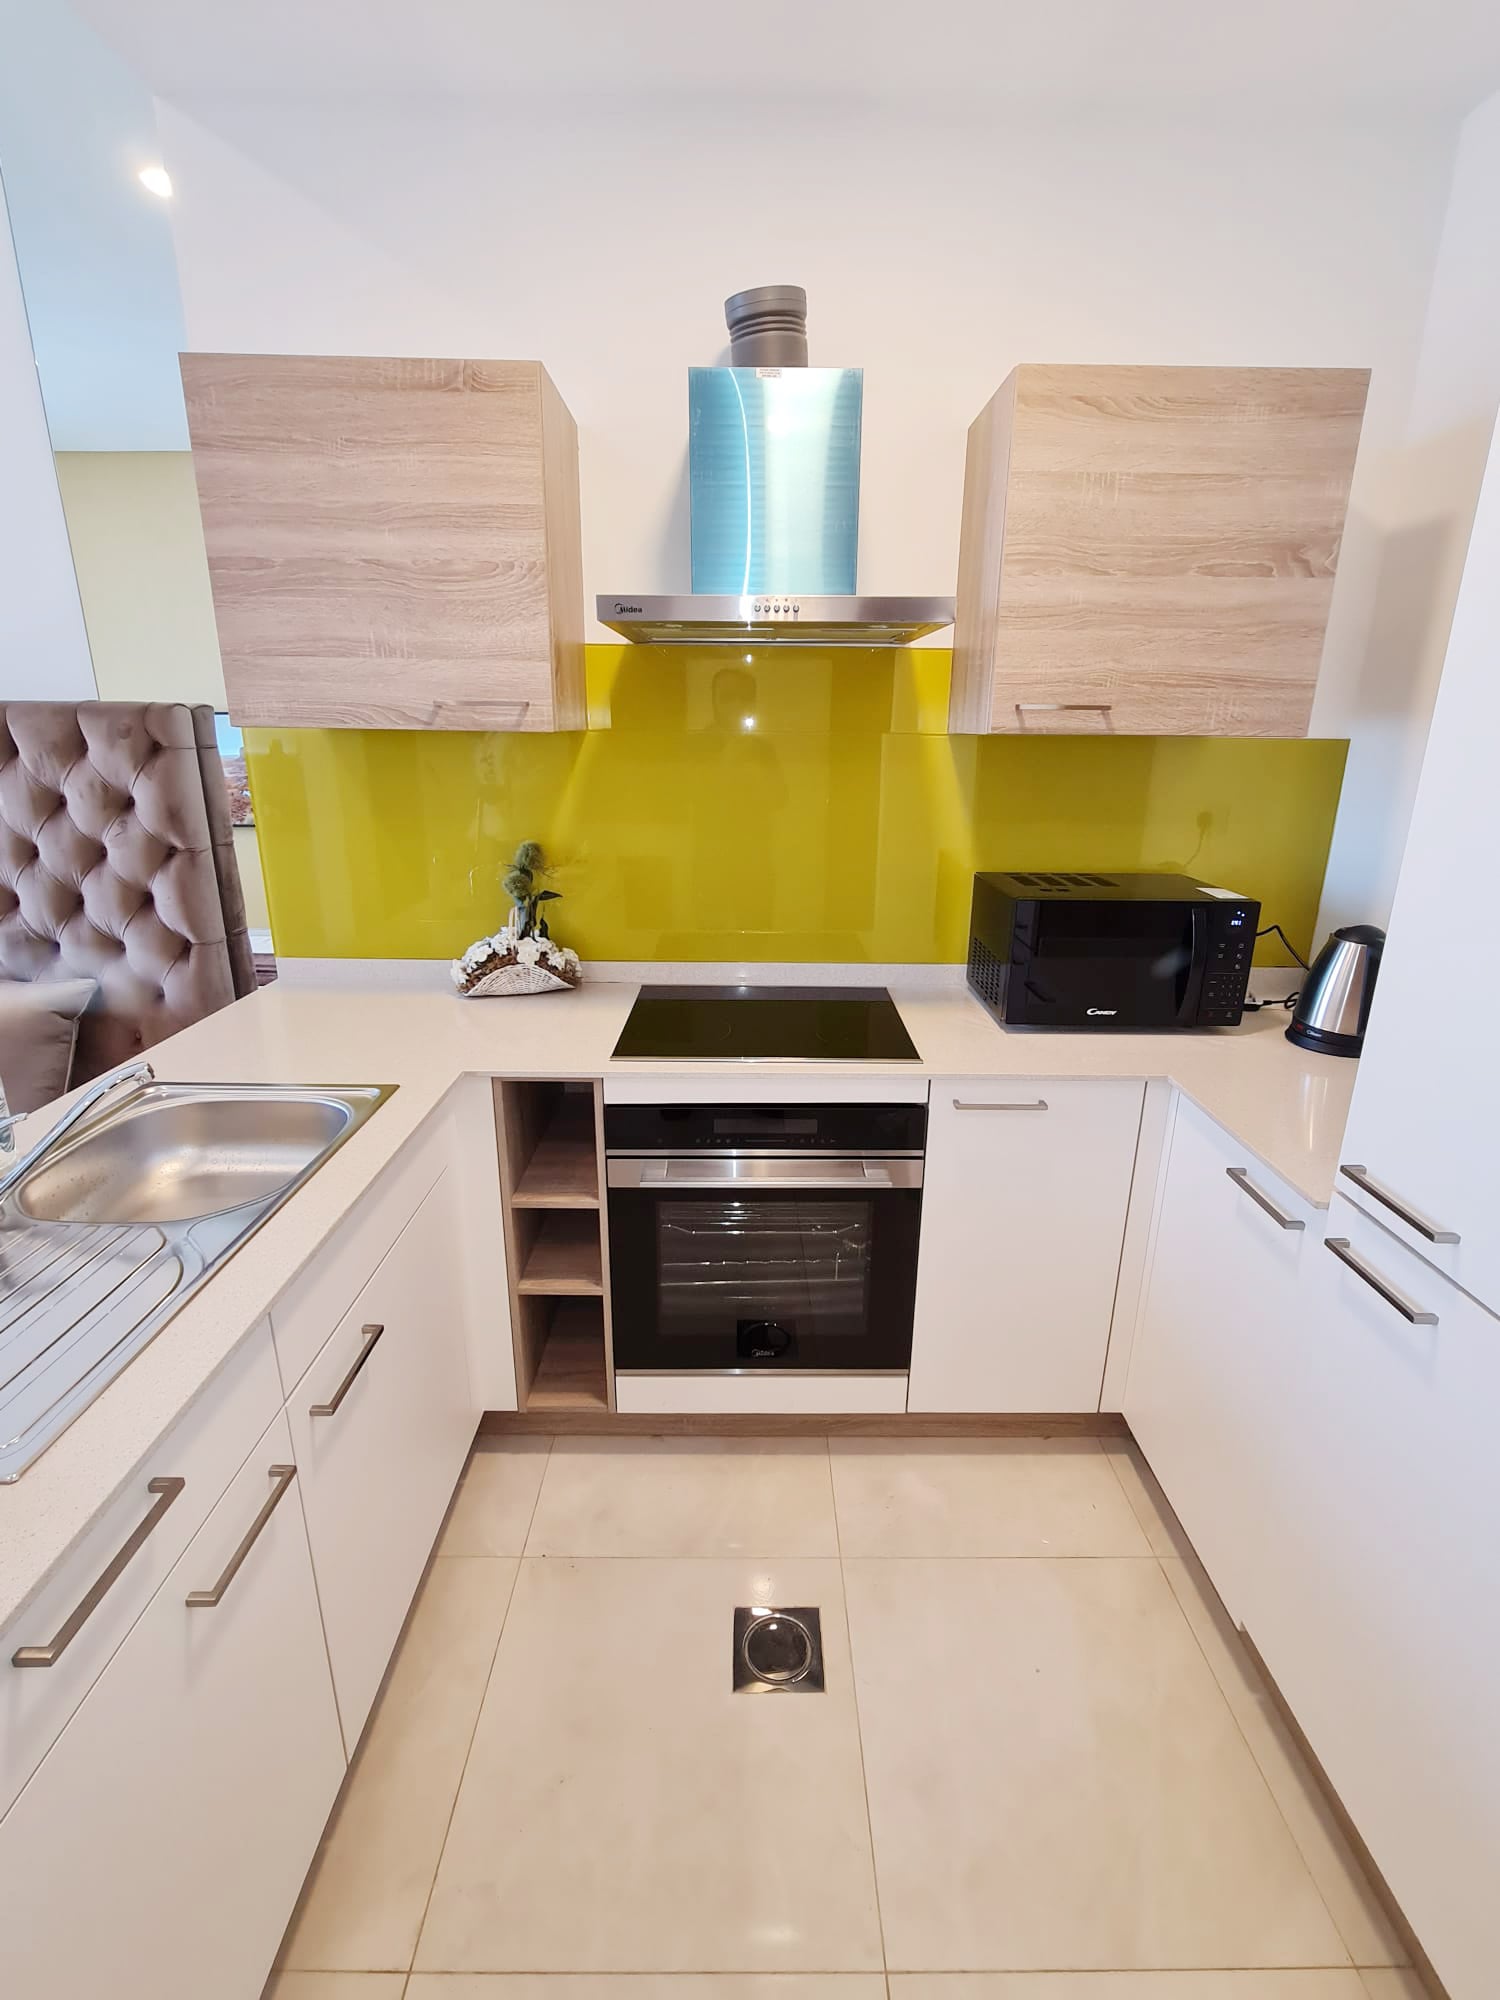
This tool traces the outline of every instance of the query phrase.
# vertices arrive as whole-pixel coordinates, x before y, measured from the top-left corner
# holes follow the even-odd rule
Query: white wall
[[[1358,670],[1330,686],[1314,720],[1326,733],[1351,733],[1351,751],[1320,912],[1320,931],[1351,921],[1386,922],[1396,881],[1479,490],[1500,404],[1500,101],[1498,94],[1474,112],[1463,126],[1416,374],[1409,418],[1399,445],[1388,454],[1373,502],[1362,555],[1378,552],[1379,570],[1363,645],[1349,648]]]
[[[0,700],[91,698],[96,690],[53,463],[52,451],[9,228],[4,191],[0,186]]]

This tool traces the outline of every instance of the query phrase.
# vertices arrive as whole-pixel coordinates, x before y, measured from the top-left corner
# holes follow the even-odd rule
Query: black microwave
[[[1182,875],[1035,871],[975,875],[967,970],[968,984],[993,1015],[1005,1025],[1107,1030],[1178,1029],[1235,1026],[1243,1016],[1260,907],[1256,900]]]

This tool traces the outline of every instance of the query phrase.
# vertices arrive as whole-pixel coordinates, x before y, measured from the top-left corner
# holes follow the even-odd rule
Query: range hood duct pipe
[[[725,301],[725,318],[731,341],[731,366],[736,367],[804,367],[808,366],[807,299],[805,289],[794,286],[762,286],[737,293]]]

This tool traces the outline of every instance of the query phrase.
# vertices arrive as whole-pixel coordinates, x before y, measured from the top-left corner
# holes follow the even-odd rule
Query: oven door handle
[[[607,1158],[607,1187],[651,1192],[700,1191],[755,1193],[782,1190],[808,1191],[883,1192],[922,1186],[922,1159],[871,1159],[849,1158],[767,1159],[714,1157],[638,1158],[621,1156]]]

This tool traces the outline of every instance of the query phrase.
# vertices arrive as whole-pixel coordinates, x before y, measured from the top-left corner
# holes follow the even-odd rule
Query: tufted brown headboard
[[[250,991],[255,982],[211,708],[176,704],[0,702],[0,976],[21,981],[84,977],[98,980],[100,991],[80,1025],[73,1082],[84,1081]]]

